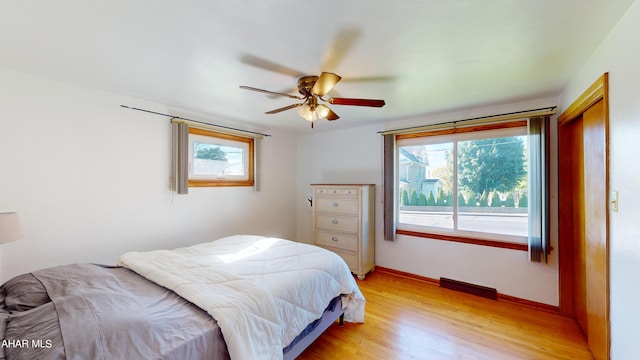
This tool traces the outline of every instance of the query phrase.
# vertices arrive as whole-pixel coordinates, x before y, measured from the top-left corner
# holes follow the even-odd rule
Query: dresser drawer
[[[316,220],[316,226],[333,230],[339,231],[343,231],[357,233],[358,231],[358,219],[355,217],[349,217],[327,214],[317,215]]]
[[[317,195],[321,195],[342,196],[355,197],[359,194],[360,190],[359,188],[316,188],[315,190],[315,194]]]
[[[361,189],[355,188],[346,188],[340,190],[340,194],[343,196],[356,196],[359,194],[360,190]]]
[[[335,252],[335,253],[339,255],[346,263],[347,264],[351,271],[356,272],[358,268],[358,257],[356,253],[349,252],[337,250],[331,250]]]
[[[316,237],[315,241],[318,245],[334,247],[347,250],[356,251],[358,250],[358,236],[354,234],[342,234],[318,230],[316,233]]]
[[[322,197],[318,197],[316,201],[317,211],[347,214],[358,214],[358,198],[342,198]]]

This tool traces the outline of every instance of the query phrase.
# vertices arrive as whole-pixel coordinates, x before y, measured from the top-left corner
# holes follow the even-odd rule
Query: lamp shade
[[[298,114],[306,120],[312,122],[325,117],[328,115],[330,109],[324,105],[321,104],[313,106],[309,106],[308,104],[303,104],[298,111]]]
[[[0,243],[5,243],[21,239],[23,235],[19,219],[17,213],[13,212],[7,212],[5,213],[0,213]]]

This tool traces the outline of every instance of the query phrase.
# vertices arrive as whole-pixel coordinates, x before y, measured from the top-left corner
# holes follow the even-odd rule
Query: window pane
[[[458,229],[462,230],[509,235],[527,236],[528,230],[528,217],[527,194],[528,190],[527,169],[527,136],[513,136],[463,141],[458,142],[458,186],[459,192],[464,198],[465,204],[459,197],[459,206]]]
[[[189,128],[188,143],[188,186],[193,187],[238,186],[254,186],[254,143],[253,139],[196,128]]]
[[[399,147],[399,161],[398,165],[399,177],[399,190],[400,198],[399,219],[400,223],[449,229],[454,229],[453,212],[453,142],[446,143]]]
[[[193,163],[193,175],[211,175],[221,177],[233,175],[244,176],[243,155],[243,149],[239,147],[223,146],[209,143],[193,142],[193,152],[194,156]]]

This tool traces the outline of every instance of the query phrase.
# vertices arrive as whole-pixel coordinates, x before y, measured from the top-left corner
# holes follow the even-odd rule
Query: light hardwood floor
[[[593,358],[587,347],[585,338],[575,321],[552,312],[517,304],[503,300],[491,300],[442,288],[431,283],[379,269],[357,283],[367,300],[364,325],[347,323],[341,328],[335,323],[297,359],[304,360],[323,359],[493,359],[567,359],[576,360]]]

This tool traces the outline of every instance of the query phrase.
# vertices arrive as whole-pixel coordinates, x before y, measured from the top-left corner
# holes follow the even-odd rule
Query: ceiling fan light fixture
[[[307,104],[305,104],[299,107],[298,113],[301,117],[308,121],[314,121],[313,116],[314,115],[310,108],[311,107]]]
[[[299,107],[298,113],[301,117],[308,121],[312,122],[326,117],[329,113],[330,109],[324,105],[320,104],[316,106],[312,109],[312,108],[309,104],[305,104]]]
[[[319,104],[316,108],[316,113],[318,114],[318,118],[321,119],[326,117],[329,113],[330,109],[326,106],[322,104]]]

